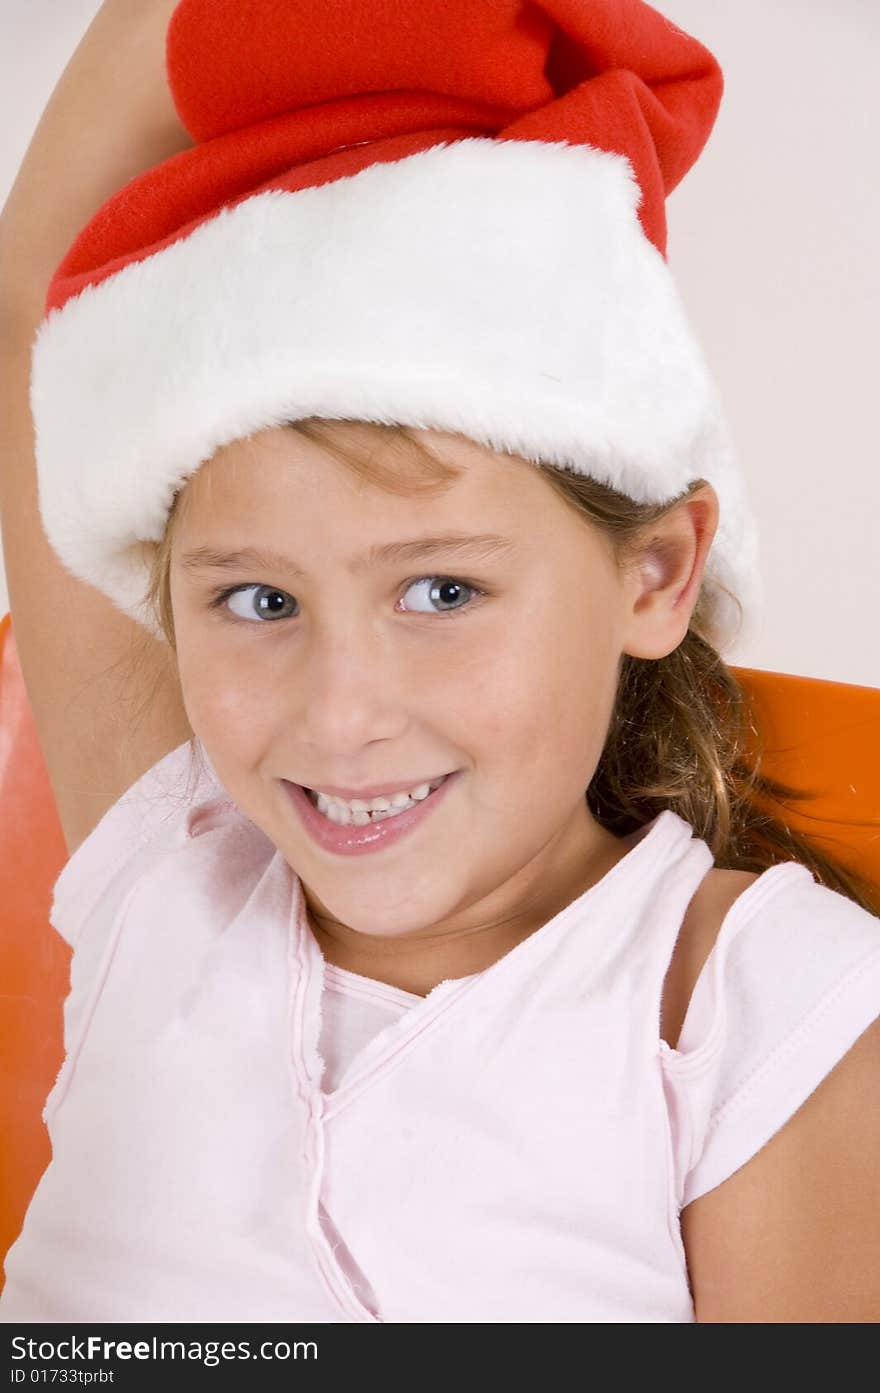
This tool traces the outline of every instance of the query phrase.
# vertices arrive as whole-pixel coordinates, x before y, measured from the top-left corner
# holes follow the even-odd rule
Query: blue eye
[[[282,619],[293,617],[286,609],[289,604],[296,606],[296,600],[276,587],[251,583],[224,588],[209,601],[209,608],[224,611],[224,616],[243,622]],[[440,576],[427,576],[408,583],[405,595],[419,587],[428,587],[422,596],[430,602],[428,608],[404,607],[404,613],[439,614],[451,613],[467,607],[475,597],[485,593],[476,586],[455,578]],[[226,603],[238,595],[242,597],[241,610],[235,611]]]
[[[275,618],[284,607],[284,601],[293,599],[280,589],[266,585],[250,584],[229,587],[221,591],[211,601],[209,606],[213,609],[225,608],[225,602],[239,595],[243,596],[249,591],[260,591],[265,593],[259,597],[257,610],[254,608],[253,599],[244,600],[245,613],[229,610],[228,613],[241,620],[254,619],[257,614],[269,618]],[[281,618],[290,617],[282,612]]]
[[[464,592],[481,593],[476,587],[454,578],[427,576],[410,583],[406,593],[421,586],[428,586],[426,599],[433,603],[438,603],[448,608],[439,609],[413,610],[418,613],[448,613],[455,609],[461,609],[467,606],[458,602]]]

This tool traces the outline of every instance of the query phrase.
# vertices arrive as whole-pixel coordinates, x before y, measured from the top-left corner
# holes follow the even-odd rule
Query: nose
[[[355,755],[370,741],[396,738],[406,727],[406,695],[402,668],[376,628],[363,621],[359,624],[316,625],[299,654],[299,664],[292,683],[297,696],[296,727],[300,741],[313,747],[319,771],[318,754],[334,760],[333,768],[339,769],[339,756]]]

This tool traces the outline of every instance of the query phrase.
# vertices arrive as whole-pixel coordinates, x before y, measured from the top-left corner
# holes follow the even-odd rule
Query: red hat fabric
[[[167,241],[185,234],[220,207],[269,188],[300,189],[352,174],[366,166],[469,135],[586,143],[627,156],[643,193],[639,214],[645,233],[663,254],[666,248],[665,199],[699,155],[714,122],[722,94],[722,71],[708,50],[639,0],[547,0],[539,5],[513,0],[401,0],[246,3],[236,0],[183,0],[172,15],[167,38],[167,75],[178,115],[198,146],[136,179],[94,216],[54,275],[45,307],[51,308]],[[328,160],[346,146],[345,158]]]
[[[666,501],[697,477],[709,478],[720,495],[721,519],[706,574],[717,581],[719,643],[730,638],[736,620],[721,591],[733,588],[751,619],[758,601],[754,526],[715,395],[666,267],[665,197],[697,158],[711,130],[723,90],[720,68],[708,50],[640,0],[257,0],[181,0],[168,24],[166,73],[175,104],[196,145],[127,184],[93,216],[54,273],[34,354],[32,391],[41,507],[48,537],[67,564],[161,637],[139,600],[147,574],[140,542],[160,540],[175,489],[224,442],[307,414],[389,421],[461,431],[490,446],[591,474],[642,501]]]

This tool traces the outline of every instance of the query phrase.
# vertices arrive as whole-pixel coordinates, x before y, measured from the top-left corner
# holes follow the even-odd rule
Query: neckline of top
[[[602,877],[543,924],[485,968],[474,974],[441,980],[425,995],[408,993],[378,979],[368,978],[327,962],[308,922],[302,885],[297,875],[293,873],[296,898],[295,916],[301,932],[311,941],[312,949],[321,959],[322,982],[330,969],[340,986],[362,984],[362,990],[373,988],[401,994],[408,1004],[423,1004],[456,989],[463,991],[468,985],[488,976],[497,976],[519,964],[577,915],[611,889],[628,873],[640,866],[643,860],[652,855],[660,855],[664,849],[686,839],[695,845],[693,827],[671,809],[665,809],[649,822],[629,835],[633,842],[628,851]]]
[[[334,987],[342,993],[362,999],[373,999],[391,1004],[408,1006],[426,999],[427,994],[423,995],[396,986],[383,980],[369,977],[325,960],[324,973],[324,987]],[[456,978],[443,980],[453,983],[468,981],[481,974],[480,972]]]
[[[320,1088],[322,1114],[326,1122],[346,1107],[387,1070],[400,1064],[439,1018],[447,1018],[472,994],[500,992],[513,974],[530,972],[541,953],[546,953],[582,918],[586,904],[593,918],[603,896],[627,874],[651,882],[645,870],[685,840],[711,858],[711,852],[704,842],[693,841],[693,828],[671,810],[665,810],[635,834],[631,848],[603,877],[548,921],[475,976],[442,980],[425,997],[405,998],[405,1008],[360,1049],[344,1071],[337,1087],[328,1093]],[[328,965],[309,925],[301,881],[292,875],[291,929],[291,951],[300,968],[295,989],[310,1006],[304,1007],[312,1023],[320,1019],[320,1003],[323,998]],[[301,1040],[305,1071],[312,1080],[322,1077],[324,1065],[317,1036],[308,1034]],[[382,987],[373,987],[378,996]]]

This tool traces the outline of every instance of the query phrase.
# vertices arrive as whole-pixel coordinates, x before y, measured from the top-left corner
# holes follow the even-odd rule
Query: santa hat
[[[737,594],[749,628],[759,606],[756,529],[719,403],[666,264],[664,199],[696,159],[713,125],[722,90],[721,72],[710,52],[641,0],[227,0],[181,0],[167,31],[166,71],[177,112],[196,144],[127,184],[102,206],[76,239],[51,280],[33,352],[31,392],[41,513],[48,539],[67,567],[161,639],[143,599],[149,571],[143,543],[161,540],[175,492],[220,446],[263,429],[315,415],[458,431],[490,447],[590,475],[641,502],[666,502],[702,476],[719,494],[720,524],[706,564],[720,648],[733,638],[739,616],[715,582]]]

